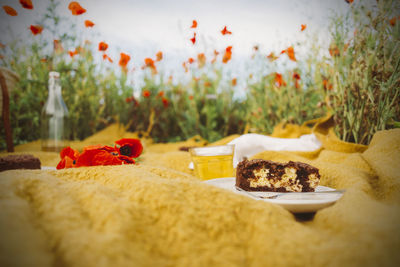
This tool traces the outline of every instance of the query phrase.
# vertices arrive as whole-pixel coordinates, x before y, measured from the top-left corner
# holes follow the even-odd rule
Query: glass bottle
[[[41,114],[41,147],[43,151],[59,152],[65,147],[69,145],[68,136],[68,110],[63,100],[61,92],[60,77],[59,73],[54,71],[49,73],[48,90],[48,97]]]

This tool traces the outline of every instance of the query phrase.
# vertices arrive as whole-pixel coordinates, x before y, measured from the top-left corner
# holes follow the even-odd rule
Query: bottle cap
[[[51,71],[50,73],[49,71],[49,77],[52,78],[60,78],[60,73],[55,71]]]

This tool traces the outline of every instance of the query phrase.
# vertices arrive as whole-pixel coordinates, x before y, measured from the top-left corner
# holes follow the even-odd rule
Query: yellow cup
[[[230,177],[234,176],[233,160],[234,150],[234,145],[225,145],[221,146],[216,146],[204,147],[190,148],[191,155],[194,166],[194,170],[196,175],[203,180],[207,180],[215,178]]]

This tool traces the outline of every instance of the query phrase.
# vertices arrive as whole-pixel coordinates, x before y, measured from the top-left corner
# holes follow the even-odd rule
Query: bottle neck
[[[52,97],[57,96],[55,97],[60,97],[61,95],[61,88],[60,79],[55,77],[50,77],[49,80],[49,96]]]
[[[48,92],[49,92],[47,101],[44,109],[47,114],[54,114],[58,116],[68,116],[68,109],[66,106],[62,96],[61,89],[61,84],[59,76],[54,76],[50,75],[48,82]]]

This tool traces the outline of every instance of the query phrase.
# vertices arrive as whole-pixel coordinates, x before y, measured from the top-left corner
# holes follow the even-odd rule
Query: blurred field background
[[[139,63],[134,53],[119,51],[111,56],[109,41],[104,39],[104,45],[91,41],[90,36],[102,37],[96,30],[96,22],[83,24],[71,13],[67,16],[59,14],[61,1],[49,0],[46,8],[34,24],[43,27],[43,32],[36,34],[32,32],[30,40],[1,38],[0,53],[0,65],[15,72],[20,79],[11,91],[10,102],[14,144],[22,144],[40,138],[40,114],[47,97],[47,87],[48,73],[53,70],[61,73],[62,91],[64,100],[69,110],[70,139],[81,140],[115,122],[120,122],[130,130],[152,138],[155,142],[171,142],[183,140],[198,135],[212,142],[231,134],[255,133],[270,134],[277,123],[292,123],[299,124],[329,114],[335,115],[336,133],[342,140],[368,145],[375,131],[400,127],[400,3],[396,1],[344,1],[348,7],[344,14],[332,12],[329,19],[330,25],[326,30],[329,37],[329,46],[321,46],[320,36],[306,33],[312,25],[299,25],[296,31],[307,36],[302,41],[272,49],[254,44],[249,57],[241,60],[246,67],[246,72],[238,73],[232,70],[236,66],[231,66],[237,47],[229,48],[229,33],[220,35],[224,46],[211,44],[197,35],[194,43],[190,40],[197,31],[191,20],[184,21],[187,46],[197,45],[196,53],[190,53],[171,73],[164,63],[169,56],[162,46]],[[0,134],[0,150],[5,149],[4,131],[1,127]],[[9,19],[3,6],[2,19]],[[225,25],[216,25],[219,32]],[[226,25],[228,30],[235,34],[234,29]],[[93,30],[90,34],[81,32],[86,30]],[[21,4],[14,0],[14,6]],[[297,56],[300,49],[301,57]]]

